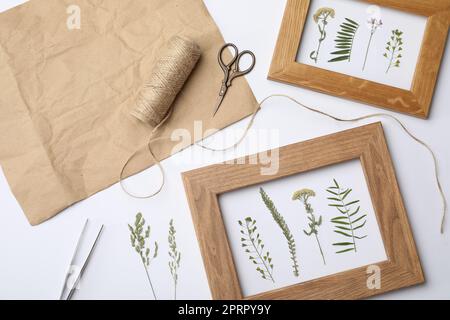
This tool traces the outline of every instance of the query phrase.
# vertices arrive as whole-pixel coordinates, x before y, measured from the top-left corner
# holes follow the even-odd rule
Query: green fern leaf
[[[366,215],[364,215],[360,217],[353,221],[351,221],[351,224],[355,224],[366,217],[368,216]]]
[[[332,191],[328,189],[326,191],[336,196],[340,195],[339,194]]]
[[[365,221],[360,225],[358,226],[353,229],[354,231],[362,228],[365,226],[367,221]]]
[[[354,243],[352,242],[341,242],[339,243],[335,243],[332,245],[337,246],[347,246],[352,245],[353,247]]]
[[[345,17],[345,21],[340,26],[340,31],[338,31],[335,39],[336,45],[336,51],[329,53],[332,55],[336,55],[339,57],[332,58],[327,62],[337,62],[346,61],[350,62],[353,47],[354,39],[359,28],[359,24],[352,20]],[[339,189],[339,184],[338,186],[336,182],[333,189]]]
[[[348,248],[350,249],[346,249],[341,251],[335,252],[338,254],[344,253],[356,250],[353,248]]]
[[[348,207],[359,202],[359,200],[355,200],[355,201],[350,202],[344,205],[347,207]]]
[[[346,20],[352,25],[356,27],[360,26],[359,25],[358,23],[354,21],[349,18],[345,18],[345,20]]]
[[[338,230],[334,230],[334,232],[345,236],[351,238],[352,238],[354,237],[350,234],[348,234],[342,231]]]
[[[339,242],[332,244],[336,246],[352,246],[348,248],[335,253],[357,252],[356,240],[361,240],[367,237],[367,235],[362,236],[358,234],[366,225],[367,221],[366,219],[367,215],[366,214],[358,215],[361,207],[353,208],[354,205],[360,202],[360,200],[351,200],[345,204],[344,200],[352,193],[352,188],[342,188],[334,178],[333,180],[334,186],[328,188],[327,191],[332,191],[329,189],[333,189],[332,193],[336,197],[329,197],[329,207],[334,207],[343,215],[332,218],[331,221],[334,225],[334,232],[346,238],[351,238],[354,242]]]

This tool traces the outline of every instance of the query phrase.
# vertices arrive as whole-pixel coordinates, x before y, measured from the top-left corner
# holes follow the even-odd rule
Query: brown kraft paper
[[[194,121],[203,121],[204,130],[211,128],[221,129],[251,114],[257,103],[245,79],[236,79],[228,93],[218,114],[212,119],[213,110],[224,74],[217,63],[217,53],[224,41],[218,29],[201,0],[33,0],[0,14],[0,163],[10,186],[30,223],[36,225],[52,217],[69,206],[94,194],[118,182],[123,163],[135,152],[140,151],[125,174],[132,175],[153,165],[145,147],[152,128],[133,118],[129,113],[134,106],[139,89],[149,75],[160,50],[173,35],[186,35],[198,43],[202,51],[199,63],[174,103],[172,116],[161,130],[159,136],[169,136],[173,130],[183,128],[194,134]],[[160,160],[168,157],[177,141],[162,140],[153,144],[153,151]],[[80,7],[80,29],[68,29],[68,8],[71,4]]]

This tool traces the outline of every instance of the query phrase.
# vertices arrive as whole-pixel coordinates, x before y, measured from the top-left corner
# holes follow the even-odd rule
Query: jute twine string
[[[137,152],[128,158],[121,170],[119,181],[123,191],[133,198],[144,199],[150,198],[160,193],[164,186],[165,182],[165,174],[162,166],[153,153],[150,143],[160,140],[162,138],[153,138],[156,133],[167,121],[170,117],[173,111],[172,106],[177,95],[181,90],[192,71],[200,58],[201,52],[200,48],[195,42],[188,38],[179,36],[175,36],[169,40],[168,45],[161,55],[151,73],[149,80],[144,85],[140,91],[136,103],[135,108],[131,110],[130,114],[139,120],[153,127],[147,145],[150,156],[153,161],[159,168],[162,174],[162,182],[159,188],[153,194],[141,196],[133,194],[127,190],[123,183],[123,177],[125,170],[133,158],[136,156]]]
[[[256,116],[265,102],[272,98],[279,97],[288,99],[303,108],[310,111],[324,116],[339,122],[356,122],[373,118],[385,118],[394,120],[407,135],[414,141],[425,147],[432,157],[434,168],[434,173],[437,187],[442,203],[442,218],[439,232],[444,233],[444,227],[446,218],[447,206],[446,198],[440,181],[438,169],[438,162],[434,152],[429,145],[414,135],[399,119],[392,115],[384,113],[379,113],[353,118],[346,119],[338,117],[315,108],[306,105],[292,97],[282,94],[273,94],[263,99],[258,105],[251,116],[248,124],[242,136],[232,145],[228,147],[217,149],[203,145],[202,142],[207,138],[205,138],[195,144],[206,150],[217,152],[222,152],[237,148],[245,138],[252,127],[254,123]],[[164,170],[160,163],[151,150],[151,144],[158,141],[172,139],[168,136],[149,140],[148,146],[152,159],[159,167],[163,176],[164,176]],[[149,198],[159,193],[162,189],[164,183],[164,179],[158,191],[146,198]]]
[[[141,196],[133,194],[127,190],[123,184],[123,175],[126,168],[137,152],[128,159],[122,168],[120,175],[120,184],[124,192],[134,198],[145,199],[153,197],[160,193],[165,183],[165,174],[164,169],[152,150],[152,144],[159,141],[170,140],[171,136],[155,137],[158,131],[170,117],[173,111],[171,105],[195,66],[200,56],[200,49],[192,40],[175,36],[170,42],[166,51],[156,65],[149,82],[144,86],[139,96],[135,109],[131,111],[132,115],[142,121],[154,127],[150,135],[147,146],[151,159],[159,168],[162,175],[162,182],[156,191],[148,195]],[[416,142],[425,147],[432,157],[434,166],[434,173],[438,191],[442,200],[442,218],[440,230],[444,234],[444,226],[446,217],[447,203],[439,177],[437,157],[429,145],[411,133],[403,123],[397,117],[384,113],[378,113],[354,118],[344,119],[306,105],[288,95],[280,94],[274,94],[265,98],[257,105],[242,136],[231,146],[219,149],[212,148],[202,144],[205,138],[195,144],[206,150],[217,152],[222,152],[237,148],[243,141],[254,124],[255,119],[263,104],[271,98],[280,97],[288,99],[297,105],[305,109],[332,119],[339,122],[356,122],[372,118],[385,118],[394,120],[407,135]]]
[[[193,41],[184,37],[176,36],[171,38],[167,46],[152,71],[149,80],[143,87],[140,92],[135,107],[130,114],[143,122],[155,127],[160,126],[164,121],[175,99],[191,73],[200,58],[201,52],[199,46]]]
[[[439,176],[437,157],[429,145],[417,137],[396,117],[392,115],[384,113],[379,113],[353,118],[343,119],[320,110],[306,105],[290,96],[282,94],[272,94],[261,101],[251,116],[250,120],[243,134],[240,139],[238,139],[236,143],[229,147],[218,149],[211,148],[198,143],[196,144],[204,149],[215,152],[228,150],[237,148],[244,139],[251,128],[252,127],[257,114],[260,110],[263,104],[268,100],[275,97],[280,97],[288,99],[303,108],[310,111],[332,119],[339,122],[356,122],[373,118],[385,118],[394,120],[409,137],[427,149],[431,156],[433,161],[436,184],[442,203],[442,215],[440,229],[441,234],[443,234],[446,219],[447,205],[446,199]]]

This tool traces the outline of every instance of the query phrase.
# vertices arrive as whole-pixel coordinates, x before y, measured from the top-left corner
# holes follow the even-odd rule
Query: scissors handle
[[[218,61],[220,66],[224,72],[225,74],[229,74],[230,71],[232,66],[236,61],[238,58],[239,53],[238,49],[235,44],[230,43],[226,43],[228,44],[223,45],[221,49],[219,50],[218,55]],[[224,61],[223,56],[223,52],[229,47],[233,48],[234,52],[233,57],[229,63],[227,65]]]
[[[230,85],[231,83],[235,78],[243,76],[249,73],[254,69],[256,62],[256,58],[253,52],[246,50],[237,55],[237,57],[231,74],[229,80]],[[251,64],[247,69],[243,70],[240,69],[240,62],[243,56],[245,56],[246,55],[250,55],[251,57]]]
[[[220,91],[218,99],[213,116],[217,113],[223,101],[228,89],[231,85],[233,80],[238,77],[244,76],[252,71],[256,63],[256,58],[253,52],[247,50],[240,53],[238,49],[235,45],[231,43],[227,43],[221,47],[218,53],[218,61],[220,66],[224,73],[224,77]],[[245,70],[240,70],[240,63],[243,56],[250,55],[252,60],[250,66]],[[234,50],[233,56],[230,62],[226,63],[224,61],[223,54],[225,50],[230,47]]]

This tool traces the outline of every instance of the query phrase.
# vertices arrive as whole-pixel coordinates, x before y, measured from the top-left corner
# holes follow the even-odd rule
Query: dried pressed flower
[[[260,188],[260,194],[264,203],[271,214],[273,219],[277,223],[281,230],[287,241],[288,246],[290,255],[291,256],[293,272],[294,276],[299,277],[299,266],[297,261],[296,250],[296,244],[293,236],[284,218],[278,211],[273,202],[264,190],[263,188]]]
[[[333,245],[338,248],[337,254],[340,254],[353,251],[357,252],[356,240],[360,240],[366,238],[366,235],[362,236],[356,235],[363,229],[366,224],[366,214],[362,215],[360,213],[360,205],[356,209],[353,207],[361,201],[357,200],[348,200],[348,196],[352,193],[352,189],[348,188],[342,188],[334,178],[333,181],[333,185],[326,190],[331,195],[328,199],[330,202],[329,206],[336,208],[340,214],[332,219],[330,220],[335,226],[334,232],[346,238],[345,242],[334,243]]]
[[[382,20],[378,18],[374,17],[370,17],[367,21],[367,24],[370,30],[371,30],[370,35],[370,36],[367,48],[364,62],[363,66],[363,70],[365,69],[367,62],[368,56],[370,49],[373,37],[378,28],[380,28],[383,24]]]
[[[337,33],[335,40],[335,46],[336,50],[330,53],[335,57],[327,62],[338,62],[345,61],[350,62],[352,54],[354,42],[357,33],[359,29],[359,23],[349,18],[345,18],[345,20],[340,24],[340,29]]]
[[[401,52],[403,49],[403,37],[402,39],[403,32],[397,29],[391,31],[391,35],[389,41],[387,42],[386,51],[386,52],[382,55],[389,60],[389,64],[386,73],[388,73],[391,68],[394,67],[400,67],[400,60],[403,56]]]
[[[140,212],[135,217],[134,227],[129,224],[128,227],[130,231],[130,235],[131,245],[139,256],[142,262],[153,294],[156,300],[156,296],[148,270],[148,269],[152,261],[157,257],[158,251],[158,245],[155,240],[153,254],[152,256],[150,249],[147,245],[147,241],[149,241],[151,229],[148,225],[144,232],[145,220]]]
[[[383,24],[382,20],[374,17],[372,17],[367,20],[367,26],[372,30],[370,31],[374,33],[376,30],[377,29],[383,25]]]
[[[325,7],[321,7],[323,8],[319,8],[313,16],[314,21],[318,24],[319,20],[325,20],[329,17],[334,18],[335,16],[335,11],[333,8]]]
[[[170,260],[168,264],[174,283],[174,298],[176,301],[177,297],[178,272],[180,266],[181,258],[181,253],[178,251],[176,239],[176,230],[174,226],[173,219],[169,222],[169,233],[168,237],[169,249],[168,255],[169,253]]]
[[[301,200],[306,199],[306,200],[310,197],[315,197],[316,195],[314,191],[310,189],[302,189],[295,192],[294,193],[292,197],[292,200]]]
[[[269,280],[275,282],[273,275],[273,270],[274,266],[269,251],[265,250],[265,246],[261,237],[257,230],[256,221],[250,217],[248,217],[243,221],[239,220],[238,223],[242,229],[240,230],[241,236],[241,246],[248,255],[251,262],[256,266],[256,270],[264,280]]]
[[[302,189],[293,193],[293,197],[292,195],[292,200],[296,201],[297,200],[301,202],[304,206],[306,212],[308,215],[309,224],[308,222],[309,231],[303,230],[304,233],[308,236],[314,235],[320,252],[323,260],[323,263],[326,264],[325,258],[320,242],[318,235],[319,232],[318,229],[322,224],[322,215],[317,219],[314,213],[314,211],[310,203],[309,204],[309,199],[316,196],[316,194],[313,190],[309,189]]]
[[[313,18],[318,27],[320,35],[320,37],[318,41],[318,48],[310,53],[310,58],[317,63],[322,43],[326,38],[326,27],[328,23],[328,19],[333,18],[335,17],[335,13],[334,9],[326,7],[321,7],[323,8],[319,8],[313,16]]]

